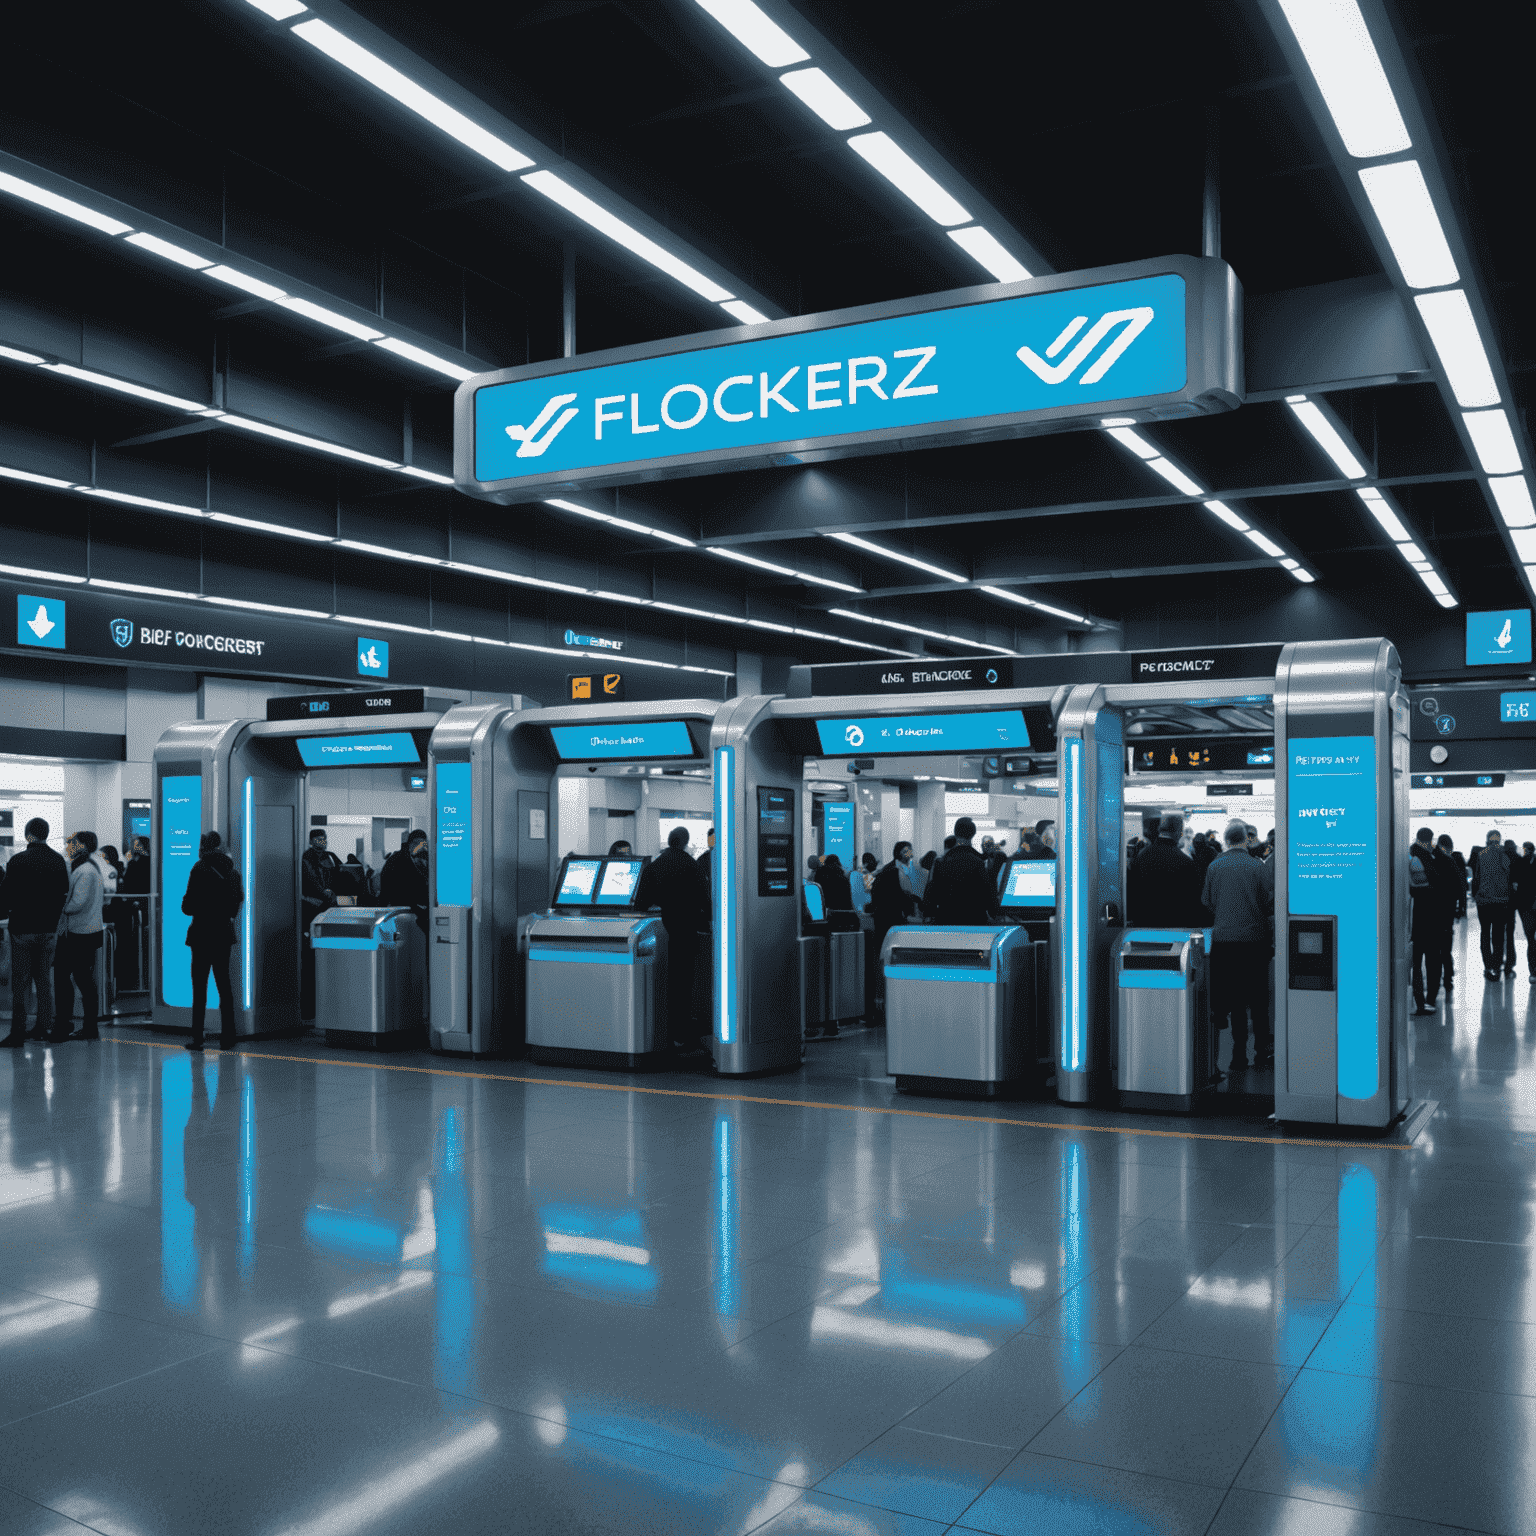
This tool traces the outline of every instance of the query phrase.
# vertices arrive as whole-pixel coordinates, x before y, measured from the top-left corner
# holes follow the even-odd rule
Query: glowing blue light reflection
[[[439,1388],[463,1396],[471,1395],[475,1384],[476,1283],[472,1276],[472,1229],[469,1193],[466,1178],[462,1112],[455,1106],[444,1109],[435,1151],[433,1211],[436,1231],[435,1330],[434,1381]]]
[[[161,1062],[161,1227],[162,1293],[167,1303],[186,1312],[194,1309],[199,1267],[194,1238],[195,1210],[185,1196],[185,1132],[191,1116],[193,1090],[191,1057],[180,1051]]]
[[[539,1218],[546,1248],[541,1260],[541,1272],[620,1298],[639,1298],[654,1294],[660,1281],[645,1241],[640,1213],[636,1210],[619,1211],[552,1203],[541,1208]]]
[[[238,1271],[243,1282],[248,1282],[254,1274],[256,1259],[255,1235],[258,1193],[258,1166],[256,1154],[256,1103],[254,1079],[248,1073],[243,1080],[241,1109],[239,1174],[240,1232],[238,1255]]]
[[[716,1229],[713,1262],[716,1312],[722,1315],[734,1317],[739,1301],[739,1172],[736,1147],[737,1129],[731,1116],[722,1112],[717,1118],[715,1129],[716,1179],[715,1200]]]

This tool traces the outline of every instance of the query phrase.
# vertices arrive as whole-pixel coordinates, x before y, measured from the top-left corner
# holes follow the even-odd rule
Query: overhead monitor
[[[1466,663],[1467,667],[1502,665],[1527,664],[1532,661],[1532,626],[1530,609],[1523,609],[1470,612],[1466,614]]]
[[[633,905],[645,860],[638,858],[611,858],[604,861],[593,904],[598,906],[629,907]]]
[[[580,859],[568,858],[563,868],[554,905],[559,906],[573,905],[580,906],[591,905],[601,863],[599,859]]]
[[[581,724],[549,727],[555,751],[562,761],[636,760],[690,758],[698,755],[685,722],[680,721]]]
[[[1530,691],[1500,692],[1500,722],[1506,724],[1525,724],[1536,721],[1536,692]]]
[[[366,766],[377,764],[416,765],[422,762],[421,754],[411,733],[406,731],[351,735],[333,735],[298,738],[296,743],[302,763],[309,768]]]
[[[1015,859],[1008,865],[1005,883],[1001,898],[1001,906],[1007,910],[1030,909],[1054,909],[1056,902],[1056,882],[1057,864],[1055,859]]]
[[[1009,710],[817,720],[816,727],[823,754],[903,755],[1029,749],[1031,744],[1022,709]]]

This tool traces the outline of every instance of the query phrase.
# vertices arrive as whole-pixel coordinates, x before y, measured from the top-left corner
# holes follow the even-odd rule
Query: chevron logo
[[[1154,310],[1149,306],[1105,312],[1071,349],[1059,364],[1051,363],[1074,339],[1088,322],[1088,316],[1078,315],[1064,328],[1047,349],[1044,359],[1027,346],[1018,349],[1017,357],[1045,383],[1053,386],[1065,382],[1111,332],[1120,327],[1119,333],[1079,378],[1079,385],[1091,385],[1101,380],[1154,318]]]
[[[569,404],[577,398],[575,392],[551,397],[530,426],[509,425],[504,428],[506,435],[520,444],[516,457],[523,458],[542,456],[559,434],[579,412]]]

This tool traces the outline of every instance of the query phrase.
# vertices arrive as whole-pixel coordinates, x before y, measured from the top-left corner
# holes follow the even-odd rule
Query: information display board
[[[421,762],[421,754],[410,732],[402,731],[353,736],[333,735],[297,739],[296,744],[302,762],[309,768],[366,766],[380,764],[415,765]]]
[[[1531,613],[1529,609],[1468,612],[1466,618],[1466,666],[1477,666],[1525,664],[1532,662],[1532,636]]]
[[[829,754],[853,752],[869,755],[909,755],[1030,748],[1030,740],[1022,709],[962,713],[817,720],[816,727],[822,752]]]
[[[181,911],[190,872],[198,857],[201,829],[202,801],[202,778],[195,775],[168,775],[161,780],[160,831],[161,944],[160,967],[162,997],[169,1007],[190,1007],[192,1003],[191,975],[186,938],[191,919]]]
[[[688,758],[697,754],[686,724],[681,721],[564,725],[549,727],[555,751],[562,761],[594,761],[598,760]]]
[[[472,766],[468,763],[439,762],[436,767],[436,808],[437,814],[435,864],[437,905],[472,906],[473,880],[473,858]]]
[[[1378,865],[1376,844],[1375,741],[1370,735],[1291,739],[1287,744],[1287,777],[1289,802],[1288,905],[1291,916],[1334,916],[1337,920],[1337,1089],[1342,1097],[1367,1100],[1377,1092],[1380,1081],[1378,1042]]]
[[[853,868],[854,848],[854,806],[849,803],[828,803],[823,806],[822,843],[822,856],[837,855],[845,872]]]

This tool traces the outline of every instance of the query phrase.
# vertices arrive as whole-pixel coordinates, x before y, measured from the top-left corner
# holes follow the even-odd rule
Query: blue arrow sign
[[[460,386],[456,418],[456,467],[459,486],[473,494],[532,492],[553,483],[650,478],[704,465],[729,467],[904,446],[904,440],[1008,434],[1113,413],[1195,414],[1236,405],[1235,281],[1222,263],[1173,259],[1104,272],[968,290],[912,303],[796,320],[482,376]],[[1146,274],[1106,281],[1118,271]]]

